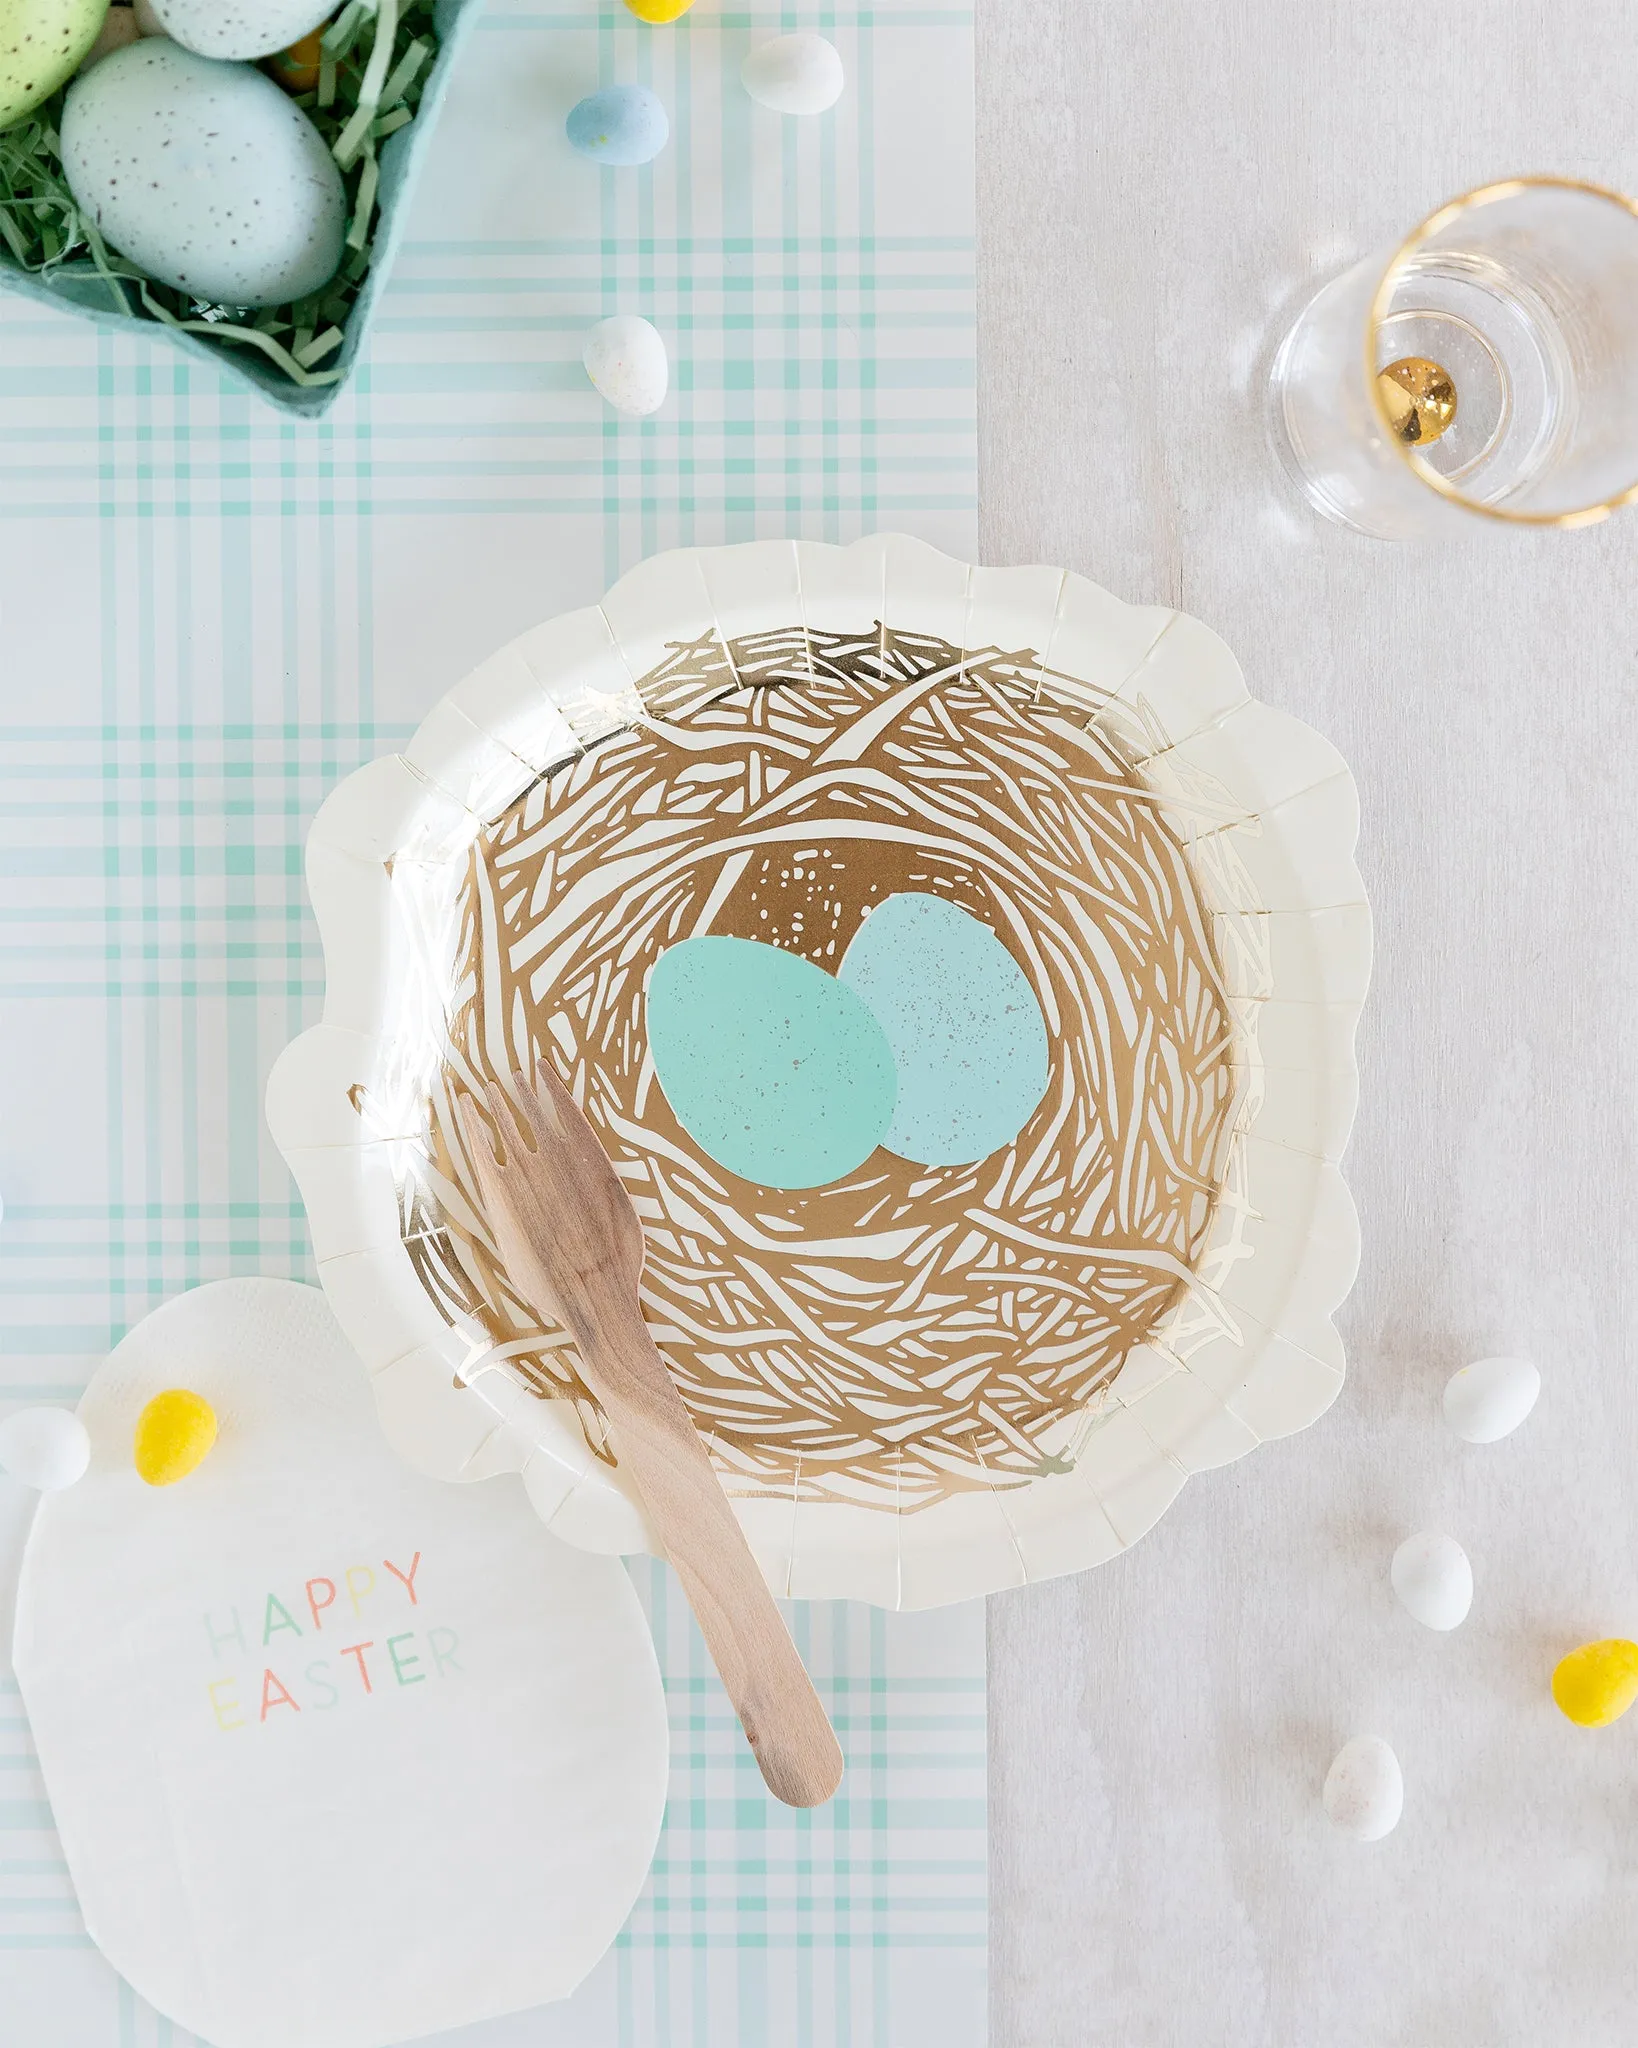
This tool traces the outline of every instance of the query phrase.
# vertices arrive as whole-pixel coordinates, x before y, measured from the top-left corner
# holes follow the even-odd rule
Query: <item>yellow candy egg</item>
[[[170,1389],[154,1397],[141,1412],[135,1433],[134,1460],[138,1475],[151,1486],[170,1485],[192,1473],[210,1451],[217,1438],[217,1417],[208,1400],[186,1389]]]
[[[322,25],[286,49],[267,58],[262,66],[273,79],[292,95],[299,95],[314,89],[319,84],[322,54],[321,40],[323,29]]]
[[[1622,1716],[1638,1698],[1638,1643],[1622,1639],[1607,1639],[1583,1645],[1567,1655],[1556,1667],[1552,1680],[1553,1697],[1563,1713],[1575,1724],[1586,1727],[1606,1726]]]
[[[627,7],[637,18],[651,24],[660,25],[672,22],[681,17],[694,4],[694,0],[624,0]]]

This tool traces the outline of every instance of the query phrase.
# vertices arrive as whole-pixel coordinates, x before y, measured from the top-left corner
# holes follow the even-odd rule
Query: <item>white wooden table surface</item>
[[[1109,1567],[991,1603],[994,2043],[999,2048],[1621,2048],[1638,2039],[1638,1718],[1594,1734],[1562,1721],[1546,1690],[1555,1658],[1584,1638],[1638,1634],[1638,1033],[1636,512],[1579,536],[1479,534],[1437,552],[1366,541],[1317,521],[1278,488],[1261,436],[1266,348],[1313,284],[1472,183],[1550,169],[1638,191],[1638,21],[1623,0],[1448,0],[1424,10],[1365,0],[979,0],[981,383],[985,560],[1066,563],[1133,600],[1186,607],[1238,649],[1254,692],[1320,726],[1350,757],[1364,796],[1362,864],[1377,912],[1378,971],[1362,1037],[1363,1105],[1348,1163],[1366,1234],[1361,1280],[1342,1318],[1351,1367],[1345,1396],[1314,1430],[1194,1482],[1152,1535]],[[1547,1384],[1533,1419],[1499,1447],[1461,1446],[1437,1420],[1443,1378],[1468,1357],[1516,1347],[1537,1357]],[[1381,1733],[1400,1752],[1408,1793],[1398,1833],[1368,1848],[1332,1833],[1317,1799],[1333,1751],[1352,1733]],[[1472,1619],[1451,1637],[1424,1632],[1392,1603],[1385,1568],[1399,1537],[1434,1524],[1468,1547],[1479,1583]]]

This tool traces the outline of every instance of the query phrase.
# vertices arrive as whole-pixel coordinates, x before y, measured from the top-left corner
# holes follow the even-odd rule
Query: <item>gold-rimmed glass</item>
[[[1638,207],[1620,194],[1574,180],[1535,176],[1486,185],[1442,206],[1394,250],[1364,260],[1322,288],[1309,302],[1277,351],[1271,379],[1271,426],[1277,449],[1298,486],[1317,509],[1355,530],[1388,538],[1416,538],[1461,531],[1477,518],[1505,524],[1572,527],[1591,523],[1638,497]]]

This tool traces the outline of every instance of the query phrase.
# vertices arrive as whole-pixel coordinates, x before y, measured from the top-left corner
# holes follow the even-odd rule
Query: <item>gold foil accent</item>
[[[1404,444],[1424,447],[1438,440],[1454,422],[1459,401],[1453,380],[1443,366],[1422,357],[1405,357],[1392,362],[1378,373],[1377,384],[1380,400],[1396,438]]]
[[[642,1300],[651,1329],[729,1481],[906,1512],[952,1493],[1038,1475],[1053,1426],[1086,1411],[1191,1285],[1226,1171],[1237,1093],[1232,1008],[1185,849],[1074,681],[1044,673],[1033,654],[975,654],[873,625],[853,635],[770,634],[685,647],[640,686],[647,715],[542,777],[478,838],[465,885],[446,1071],[432,1106],[436,1227],[405,1217],[407,1246],[435,1300],[477,1314],[503,1363],[539,1394],[574,1399],[593,1447],[605,1455],[600,1415],[576,1374],[569,1339],[516,1298],[489,1245],[449,1110],[450,1095],[546,1060],[585,1105],[639,1210],[648,1246]],[[1013,1145],[972,1166],[926,1169],[880,1151],[842,1182],[793,1194],[741,1182],[705,1156],[676,1121],[653,1074],[642,1021],[646,973],[666,946],[709,930],[784,945],[833,970],[869,905],[905,888],[946,896],[991,926],[1030,979],[1048,1026],[1052,1072],[1047,1095]]]

